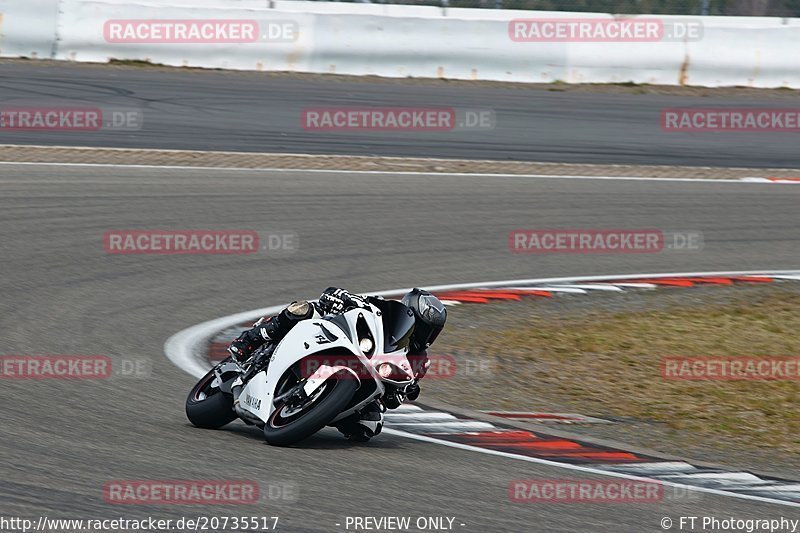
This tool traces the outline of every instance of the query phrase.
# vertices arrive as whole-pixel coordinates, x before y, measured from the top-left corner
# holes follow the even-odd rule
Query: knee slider
[[[287,315],[291,318],[295,320],[300,320],[310,318],[314,311],[308,301],[297,301],[290,304],[286,309]]]

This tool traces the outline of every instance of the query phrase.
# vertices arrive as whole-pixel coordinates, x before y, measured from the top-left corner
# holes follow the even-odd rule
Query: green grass
[[[602,414],[660,422],[700,439],[723,439],[735,443],[796,453],[800,452],[800,381],[683,381],[667,380],[661,376],[660,363],[664,356],[800,356],[800,294],[768,292],[758,295],[735,296],[725,304],[672,307],[650,311],[606,313],[593,312],[574,316],[524,316],[511,319],[507,327],[491,331],[468,329],[458,340],[459,346],[471,346],[480,353],[502,353],[499,369],[523,373],[522,379],[508,380],[508,395],[524,410],[526,397],[550,398],[588,414]]]

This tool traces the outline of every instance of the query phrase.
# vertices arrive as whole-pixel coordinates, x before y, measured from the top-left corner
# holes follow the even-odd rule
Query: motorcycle
[[[267,443],[279,446],[291,445],[316,433],[326,426],[334,426],[352,418],[373,401],[378,400],[382,411],[399,407],[407,399],[414,399],[417,372],[408,357],[409,343],[415,324],[414,312],[399,301],[368,297],[365,305],[342,313],[307,319],[297,323],[277,345],[263,347],[241,365],[230,357],[216,365],[193,387],[186,401],[186,416],[196,427],[217,429],[237,419],[262,428]]]

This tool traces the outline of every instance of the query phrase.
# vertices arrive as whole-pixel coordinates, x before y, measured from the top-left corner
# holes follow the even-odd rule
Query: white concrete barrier
[[[514,42],[509,36],[509,21],[524,18],[615,19],[611,15],[603,14],[477,9],[445,9],[440,7],[273,0],[0,0],[2,23],[0,35],[0,57],[48,57],[62,60],[104,62],[114,59],[143,60],[174,66],[386,76],[492,80],[522,82],[612,83],[625,82],[676,85],[779,87],[800,88],[800,19],[721,17],[696,17],[689,20],[702,23],[702,39],[665,42]],[[129,19],[238,19],[272,23],[289,22],[297,28],[296,39],[281,42],[225,43],[112,43],[103,35],[106,21]],[[688,17],[656,17],[668,24]]]
[[[54,53],[57,35],[58,2],[54,0],[0,0],[0,57],[50,58]]]

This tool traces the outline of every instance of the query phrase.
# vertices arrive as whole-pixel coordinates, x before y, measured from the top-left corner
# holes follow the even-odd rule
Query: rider
[[[325,314],[340,314],[355,308],[367,308],[370,297],[353,294],[342,288],[329,287],[322,294],[317,302],[297,301],[291,303],[279,313],[271,318],[263,317],[231,343],[228,349],[233,359],[240,363],[247,361],[255,350],[266,344],[276,345],[298,322],[311,318],[319,318]],[[419,380],[424,376],[429,366],[426,349],[434,342],[444,326],[447,314],[445,307],[439,299],[425,290],[415,288],[404,296],[401,302],[413,311],[415,318],[415,326],[410,340],[408,359],[416,370],[415,377]],[[359,414],[349,417],[336,426],[350,440],[365,441],[381,432],[383,422],[383,412],[377,400],[364,407]],[[406,390],[406,397],[413,401],[418,397],[420,390],[416,383]]]

